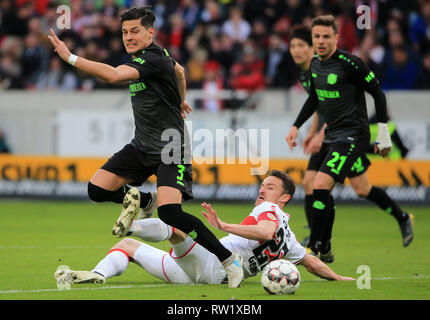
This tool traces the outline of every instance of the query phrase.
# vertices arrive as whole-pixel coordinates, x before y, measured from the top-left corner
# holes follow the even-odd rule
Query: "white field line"
[[[128,289],[143,288],[164,287],[169,285],[171,284],[164,284],[145,285],[137,286],[133,285],[113,286],[93,287],[71,288],[70,290],[50,289],[46,289],[24,290],[10,290],[0,291],[0,294],[22,293],[32,293],[53,292],[75,291],[88,290],[98,290],[119,289]]]
[[[95,248],[100,249],[106,249],[110,247],[106,245],[51,245],[53,246],[47,245],[0,245],[0,250],[15,249],[91,249]]]
[[[416,275],[418,276],[404,277],[385,277],[371,278],[370,280],[374,281],[391,280],[404,280],[423,279],[430,279],[430,276],[424,275]],[[303,282],[324,282],[329,280],[321,279],[308,279],[306,280],[300,280]],[[256,282],[249,282],[252,283],[258,283]]]
[[[45,289],[23,290],[10,290],[0,291],[0,294],[26,293],[35,293],[54,292],[75,291],[92,290],[127,289],[151,288],[160,287],[165,287],[175,285],[166,283],[164,284],[142,285],[133,285],[111,286],[104,286],[86,287],[78,288],[74,287],[69,290],[51,289]],[[386,277],[372,278],[371,280],[377,281],[392,280],[399,280],[422,279],[430,279],[430,276],[422,275],[421,276],[403,277]],[[301,281],[305,282],[322,282],[328,280],[320,279],[310,279]],[[181,284],[179,285],[195,286],[202,285],[204,284]],[[247,283],[260,284],[260,282],[254,282],[249,282]]]

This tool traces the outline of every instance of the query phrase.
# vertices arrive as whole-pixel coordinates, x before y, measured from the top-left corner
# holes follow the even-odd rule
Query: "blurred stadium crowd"
[[[299,70],[294,64],[288,51],[289,32],[293,25],[302,23],[309,26],[313,17],[330,13],[337,17],[340,31],[339,47],[363,58],[372,68],[386,90],[430,89],[430,0],[236,0],[93,0],[50,1],[46,0],[0,0],[0,88],[35,90],[44,89],[67,90],[91,90],[99,88],[124,88],[120,86],[112,86],[80,72],[60,60],[53,50],[47,37],[48,31],[51,26],[74,53],[91,60],[107,63],[116,66],[130,60],[122,46],[119,14],[128,7],[150,5],[156,16],[156,42],[167,49],[171,55],[186,68],[188,88],[201,88],[212,92],[224,88],[251,91],[267,88],[289,88],[297,85]],[[371,12],[371,29],[360,30],[356,25],[357,16],[356,9],[359,5],[369,5]],[[57,12],[58,5],[69,5],[71,9],[71,30],[56,30],[56,23],[61,14]]]

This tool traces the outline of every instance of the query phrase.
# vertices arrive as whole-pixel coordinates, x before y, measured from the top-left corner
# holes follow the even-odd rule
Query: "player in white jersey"
[[[108,278],[122,274],[127,268],[129,261],[136,263],[154,276],[162,280],[173,283],[190,284],[196,283],[217,284],[223,283],[226,279],[225,270],[216,256],[195,242],[191,236],[166,224],[156,217],[142,220],[134,220],[129,230],[132,236],[137,237],[145,241],[154,242],[169,240],[172,248],[169,253],[132,238],[126,238],[117,243],[92,271],[77,271],[61,268],[53,275],[58,283],[105,283]],[[242,257],[245,278],[255,276],[271,261],[282,258],[303,266],[310,272],[322,278],[329,280],[355,280],[350,277],[339,276],[318,258],[307,254],[305,249],[298,242],[288,224],[289,216],[282,209],[289,202],[295,191],[295,186],[293,181],[288,175],[277,170],[273,170],[261,185],[254,209],[240,224],[230,224],[222,221],[210,204],[203,203],[203,214],[212,226],[230,234],[220,240],[224,246]]]
[[[261,239],[257,240],[247,238],[233,234],[230,234],[220,240],[224,246],[237,253],[243,258],[243,266],[245,273],[245,277],[254,276],[263,269],[266,264],[276,259],[286,259],[296,264],[300,263],[306,256],[306,249],[298,243],[294,234],[289,227],[288,222],[290,215],[281,210],[277,204],[272,202],[264,201],[253,209],[250,215],[242,221],[241,225],[246,226],[256,226],[259,222],[264,221],[272,222],[276,224],[276,230],[270,239],[265,240]],[[205,205],[207,211],[213,210],[209,205]]]

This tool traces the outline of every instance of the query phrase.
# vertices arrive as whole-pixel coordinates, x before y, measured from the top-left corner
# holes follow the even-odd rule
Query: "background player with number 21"
[[[402,236],[403,246],[408,246],[411,242],[413,238],[413,229],[408,214],[405,214],[401,207],[381,188],[372,185],[368,179],[367,171],[371,164],[366,154],[361,154],[357,159],[347,176],[353,189],[357,195],[372,202],[386,212],[392,215],[398,222]],[[321,165],[321,157],[325,155],[321,155],[319,151],[323,141],[325,128],[324,121],[317,108],[310,130],[303,142],[303,146],[305,153],[311,154],[306,172],[303,178],[302,183],[305,193],[305,211],[308,225],[311,226],[313,218],[313,188],[314,180],[318,170]],[[297,25],[292,30],[290,37],[290,52],[294,61],[301,69],[300,81],[309,95],[311,82],[310,66],[314,53],[311,30],[307,27],[303,25]],[[320,250],[319,258],[326,263],[330,263],[334,261],[334,254],[331,248],[331,238],[332,230],[328,229],[323,239],[324,247]],[[335,210],[333,198],[334,197],[330,196],[330,208],[328,213],[330,216],[330,225],[332,225],[331,220],[335,219]],[[309,241],[309,237],[307,237],[300,243],[307,248]]]
[[[391,142],[387,124],[387,112],[386,99],[373,72],[357,57],[337,49],[338,33],[336,19],[331,15],[317,17],[312,22],[312,40],[317,56],[311,60],[310,69],[309,96],[287,136],[286,140],[291,150],[297,145],[296,141],[298,130],[306,120],[312,116],[316,110],[324,119],[326,126],[324,140],[318,155],[318,169],[314,179],[313,190],[312,220],[309,247],[314,255],[325,254],[331,252],[330,241],[331,231],[334,221],[333,213],[334,201],[330,194],[336,182],[343,183],[352,168],[360,157],[365,154],[370,142],[370,136],[366,104],[364,92],[368,92],[374,99],[378,128],[378,134],[375,145],[375,152],[384,157],[388,154],[391,148]],[[409,214],[400,210],[393,213],[404,228],[407,235],[404,243],[409,244],[413,237],[412,224]],[[385,194],[381,193],[372,196],[383,199]]]

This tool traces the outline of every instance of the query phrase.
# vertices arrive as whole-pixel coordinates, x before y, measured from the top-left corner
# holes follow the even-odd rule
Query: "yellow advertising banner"
[[[89,180],[92,176],[107,160],[103,158],[73,158],[50,156],[28,156],[0,155],[0,180],[17,181],[28,179],[39,181],[73,181],[84,182]],[[400,160],[373,160],[368,172],[369,180],[373,185],[382,186],[415,186],[422,185],[430,188],[430,161]],[[193,168],[194,182],[203,185],[216,184],[251,185],[261,181],[264,176],[256,176],[251,174],[251,169],[259,167],[251,164],[208,164],[201,159],[193,162]],[[269,170],[274,169],[285,171],[291,175],[297,184],[301,184],[302,179],[308,164],[307,160],[281,159],[269,159]],[[155,177],[150,177],[149,182],[155,182]]]

